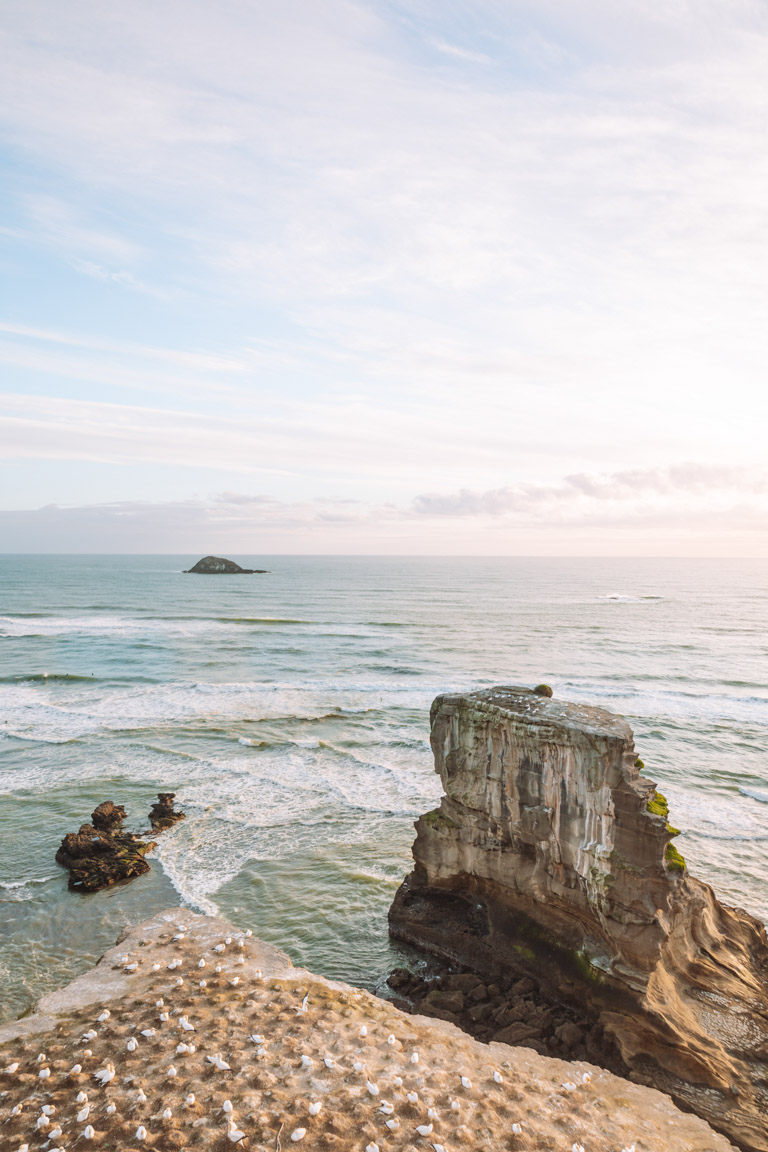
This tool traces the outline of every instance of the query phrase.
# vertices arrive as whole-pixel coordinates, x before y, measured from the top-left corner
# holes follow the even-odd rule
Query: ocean
[[[409,869],[414,818],[436,804],[441,792],[429,749],[429,705],[436,694],[497,684],[551,684],[557,697],[604,706],[628,718],[648,774],[668,797],[678,845],[693,873],[712,884],[722,898],[768,921],[768,562],[760,560],[299,557],[235,556],[242,565],[269,569],[264,576],[196,576],[183,573],[199,556],[5,556],[0,564],[0,1021],[27,1011],[35,999],[90,967],[124,927],[174,903],[223,916],[286,950],[298,965],[375,990],[405,954],[387,939],[386,914],[397,885]],[[125,805],[132,829],[146,828],[149,808],[159,790],[175,791],[188,819],[161,835],[147,876],[92,896],[72,893],[54,856],[63,834],[80,826],[103,799]]]

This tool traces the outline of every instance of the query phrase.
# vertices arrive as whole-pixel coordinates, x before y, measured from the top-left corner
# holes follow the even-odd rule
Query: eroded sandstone
[[[631,1078],[668,1092],[681,1106],[699,1114],[748,1152],[768,1152],[768,942],[764,927],[747,913],[720,905],[711,888],[690,876],[673,846],[664,800],[641,774],[631,729],[623,719],[603,710],[560,702],[528,688],[504,687],[469,694],[437,697],[431,712],[431,742],[445,794],[438,809],[418,819],[413,871],[399,889],[389,917],[392,934],[491,978],[509,982],[512,975],[534,977],[545,995],[578,1006],[588,1028],[600,1027],[608,1066],[624,1065]],[[525,1044],[526,1017],[505,1024],[505,1041]]]

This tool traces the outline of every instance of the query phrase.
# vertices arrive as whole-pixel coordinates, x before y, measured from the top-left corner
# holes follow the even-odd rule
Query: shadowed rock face
[[[198,574],[263,574],[267,570],[260,570],[244,569],[233,561],[223,558],[208,556],[200,560],[190,570],[185,570],[185,574],[191,573]]]
[[[158,793],[158,801],[152,805],[149,814],[149,818],[153,833],[166,830],[178,822],[186,818],[186,814],[174,808],[173,803],[176,793],[165,792],[167,793]]]
[[[708,886],[690,877],[669,844],[673,834],[653,784],[640,775],[631,729],[621,718],[600,709],[563,703],[525,688],[505,687],[469,694],[437,697],[431,712],[431,744],[445,791],[440,808],[418,819],[413,871],[400,888],[390,913],[391,934],[488,975],[529,972],[554,995],[579,1004],[597,1020],[633,1078],[667,1092],[682,1106],[699,1114],[748,1152],[768,1152],[768,942],[763,926],[743,911],[722,907]]]

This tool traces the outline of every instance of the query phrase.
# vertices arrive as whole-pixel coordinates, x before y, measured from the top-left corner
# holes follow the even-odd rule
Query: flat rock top
[[[444,707],[477,706],[480,710],[493,709],[502,712],[515,721],[537,726],[557,727],[615,739],[633,740],[633,733],[628,723],[621,717],[605,709],[562,701],[535,693],[531,688],[515,685],[504,685],[469,693],[440,695],[432,706],[434,710]]]
[[[287,956],[222,922],[175,908],[134,929],[86,976],[40,1003],[41,1013],[0,1029],[0,1142],[4,1148],[79,1147],[87,1124],[93,1128],[94,1147],[140,1149],[274,1150],[298,1145],[312,1152],[397,1152],[465,1152],[571,1152],[576,1143],[591,1152],[733,1152],[732,1145],[699,1118],[680,1112],[668,1097],[588,1065],[545,1058],[529,1050],[476,1042],[448,1023],[405,1014],[369,993],[292,968]],[[54,1109],[45,1123],[42,1106]]]

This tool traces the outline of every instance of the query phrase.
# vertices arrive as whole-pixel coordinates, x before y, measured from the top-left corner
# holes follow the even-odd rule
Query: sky
[[[768,556],[768,326],[765,309],[768,266],[768,5],[758,0],[193,0],[3,0],[0,32],[0,552],[225,553]]]

